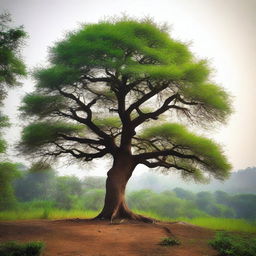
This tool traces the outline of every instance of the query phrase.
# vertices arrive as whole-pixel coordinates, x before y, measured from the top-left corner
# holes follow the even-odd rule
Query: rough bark
[[[119,153],[115,158],[112,168],[108,171],[106,183],[106,192],[104,206],[100,214],[95,218],[97,219],[108,220],[112,221],[115,219],[124,219],[135,220],[152,223],[154,220],[134,213],[129,209],[125,201],[125,190],[127,183],[131,176],[136,166],[136,164],[133,158],[130,154],[124,153]]]

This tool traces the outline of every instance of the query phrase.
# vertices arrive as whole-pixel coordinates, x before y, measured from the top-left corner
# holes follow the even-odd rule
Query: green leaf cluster
[[[23,105],[20,107],[20,111],[22,111],[23,115],[29,116],[33,116],[46,117],[50,114],[57,110],[61,110],[61,109],[65,108],[64,101],[63,97],[56,95],[51,96],[47,95],[42,95],[33,93],[25,96],[22,101]]]
[[[4,13],[0,15],[0,84],[2,88],[3,85],[12,86],[18,85],[17,77],[26,75],[26,69],[23,61],[19,55],[19,50],[23,41],[26,36],[26,34],[22,27],[16,28],[10,28],[7,24],[11,21],[9,13]]]
[[[75,68],[68,66],[61,65],[57,65],[52,67],[44,69],[39,69],[34,71],[34,76],[38,82],[37,86],[39,89],[44,88],[52,90],[56,90],[65,86],[70,85],[71,85],[79,80],[82,73],[82,72]]]
[[[104,67],[111,68],[120,69],[122,65],[132,65],[138,62],[131,57],[132,56],[126,58],[128,52],[132,52],[147,56],[147,57],[160,63],[178,63],[183,62],[190,58],[191,56],[186,46],[181,43],[170,39],[167,33],[158,29],[155,25],[150,22],[140,22],[132,20],[122,21],[114,23],[108,22],[104,22],[96,24],[85,25],[79,31],[68,34],[66,40],[59,42],[53,49],[52,47],[51,59],[54,64],[62,64],[80,67],[87,65],[91,67],[100,68]]]
[[[22,145],[29,150],[33,150],[33,149],[44,145],[55,141],[61,138],[60,135],[63,134],[69,135],[71,134],[75,134],[80,132],[85,128],[83,127],[85,126],[68,123],[62,122],[37,122],[31,124],[24,128],[22,135]]]
[[[199,157],[202,162],[195,161],[195,162],[184,159],[180,162],[181,166],[192,170],[194,176],[197,176],[196,179],[202,179],[201,172],[198,168],[199,163],[204,169],[212,174],[217,178],[222,179],[227,178],[231,167],[222,151],[221,147],[212,140],[201,136],[199,136],[190,132],[182,125],[174,123],[166,123],[164,124],[150,127],[144,130],[140,137],[147,139],[158,138],[166,142],[165,148],[161,148],[164,150],[169,148],[170,149],[174,148],[174,150],[179,151],[186,154],[191,154]]]

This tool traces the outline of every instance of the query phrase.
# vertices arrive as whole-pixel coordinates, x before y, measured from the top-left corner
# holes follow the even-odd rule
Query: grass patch
[[[87,210],[67,210],[51,208],[52,209],[46,208],[40,208],[38,209],[23,210],[9,211],[1,211],[0,214],[0,220],[18,220],[39,219],[57,219],[76,218],[91,218],[95,217],[98,213],[97,211]]]
[[[180,245],[181,243],[179,240],[168,237],[166,237],[162,239],[159,244],[163,246],[169,246]]]
[[[212,247],[218,251],[220,256],[256,256],[256,238],[251,238],[247,236],[236,235],[232,235],[225,232],[217,232],[213,241],[212,239],[209,243]]]
[[[182,218],[181,220],[188,223],[216,230],[235,231],[250,233],[256,233],[256,227],[255,223],[252,223],[247,221],[243,219],[220,218],[211,217],[207,218],[193,218],[195,219]]]
[[[174,219],[168,217],[164,217],[154,212],[147,212],[136,210],[133,211],[138,214],[139,214],[158,220],[168,222],[180,221],[185,222],[199,226],[209,228],[214,230],[233,231],[243,232],[250,233],[256,233],[256,223],[250,222],[243,219],[220,218],[210,217],[200,217],[191,219],[183,217]],[[80,218],[92,218],[98,215],[99,211],[87,210],[67,210],[49,207],[43,208],[27,208],[29,209],[22,208],[18,210],[6,211],[0,211],[0,220],[4,221],[7,220],[17,220],[40,219],[48,219],[52,220],[57,219]]]
[[[40,256],[42,251],[44,247],[44,244],[41,242],[33,242],[23,243],[19,243],[12,241],[14,242],[0,243],[0,255],[3,256]]]
[[[195,225],[215,230],[232,231],[244,232],[249,233],[256,233],[256,223],[254,222],[250,222],[243,219],[220,218],[212,217],[202,217],[192,218],[194,219],[184,217],[178,218],[175,219],[161,216],[153,212],[145,212],[136,210],[134,211],[138,214],[144,215],[148,217],[162,221],[170,222],[179,221],[186,222]]]

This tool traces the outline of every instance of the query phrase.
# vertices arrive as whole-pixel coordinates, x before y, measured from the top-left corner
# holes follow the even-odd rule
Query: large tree
[[[34,73],[37,82],[35,91],[25,96],[21,108],[24,116],[30,120],[30,124],[24,128],[20,145],[20,149],[31,157],[42,157],[49,160],[69,156],[73,159],[88,162],[98,158],[111,157],[113,164],[107,174],[105,202],[103,209],[97,218],[104,219],[125,218],[147,221],[147,219],[131,212],[125,202],[125,190],[127,182],[139,164],[152,168],[158,168],[167,173],[177,170],[185,177],[191,177],[201,181],[206,175],[221,179],[227,178],[231,167],[220,147],[211,140],[188,131],[180,122],[207,127],[224,122],[231,112],[230,98],[224,89],[210,81],[209,76],[210,70],[205,60],[197,60],[189,50],[187,45],[172,39],[164,28],[149,20],[140,21],[125,19],[114,21],[106,21],[95,24],[84,25],[81,29],[68,34],[65,39],[55,44],[50,51],[50,65],[46,68],[40,68]]]

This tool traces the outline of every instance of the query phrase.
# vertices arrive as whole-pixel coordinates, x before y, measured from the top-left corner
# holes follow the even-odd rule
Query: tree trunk
[[[125,190],[127,183],[131,176],[136,166],[136,164],[133,158],[130,154],[124,153],[119,153],[115,158],[112,168],[108,171],[107,175],[106,186],[106,192],[104,206],[101,212],[95,219],[109,220],[112,221],[115,219],[124,219],[137,220],[147,222],[153,222],[153,220],[137,214],[133,213],[128,207],[125,201]]]

